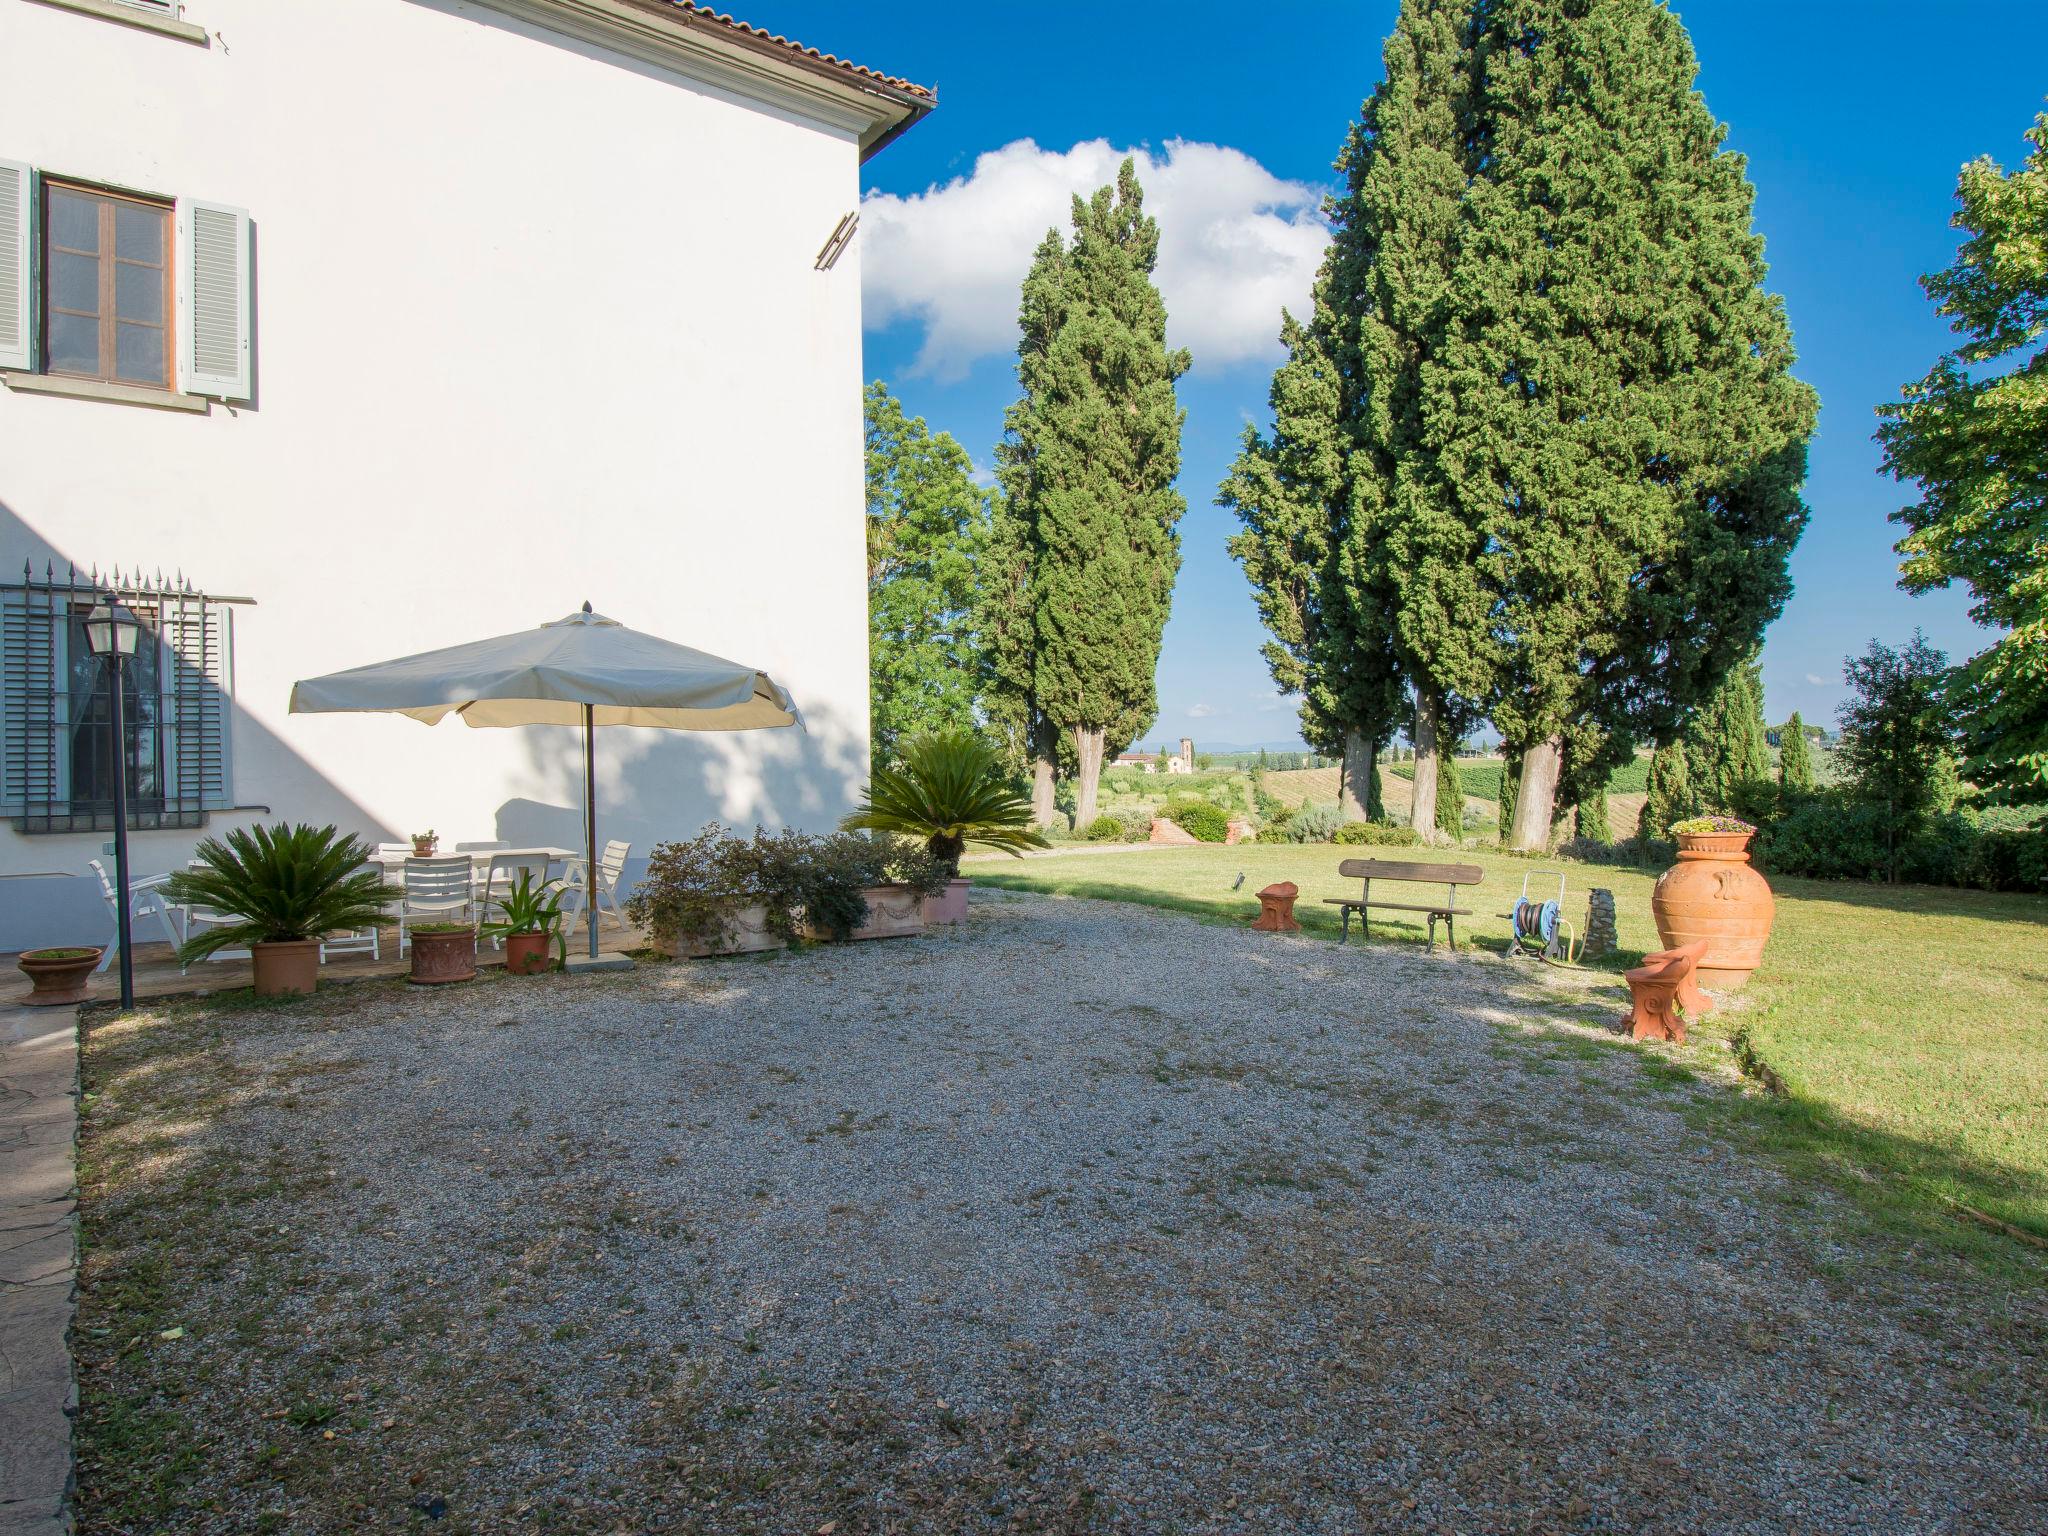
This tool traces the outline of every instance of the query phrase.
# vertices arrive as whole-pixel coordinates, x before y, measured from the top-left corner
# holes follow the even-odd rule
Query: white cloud
[[[1212,717],[1217,713],[1215,707],[1205,702],[1200,702],[1190,707],[1186,712],[1188,717],[1194,719],[1200,719]]]
[[[978,156],[972,174],[909,196],[872,192],[862,202],[864,305],[869,325],[921,321],[925,336],[913,371],[943,379],[958,379],[977,358],[1014,351],[1019,289],[1034,249],[1050,226],[1069,232],[1071,198],[1112,182],[1126,152],[1135,157],[1147,208],[1162,230],[1157,279],[1169,310],[1169,340],[1190,350],[1197,368],[1276,359],[1281,308],[1304,314],[1313,277],[1330,234],[1318,215],[1322,189],[1276,177],[1245,153],[1227,146],[1172,140],[1158,157],[1148,150],[1117,150],[1103,140],[1086,141],[1065,152],[1044,150],[1026,138]]]
[[[1816,686],[1826,686],[1826,680],[1818,674],[1808,673],[1805,676],[1805,680],[1808,684]]]

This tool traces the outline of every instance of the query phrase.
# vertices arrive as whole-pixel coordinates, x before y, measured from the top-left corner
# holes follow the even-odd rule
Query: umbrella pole
[[[594,707],[586,702],[582,707],[584,734],[584,796],[586,851],[586,885],[585,889],[589,956],[595,961],[599,953],[597,895],[599,874],[597,859],[596,820],[594,783]]]

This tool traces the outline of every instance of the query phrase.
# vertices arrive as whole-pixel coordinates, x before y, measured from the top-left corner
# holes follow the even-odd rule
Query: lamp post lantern
[[[120,953],[120,1007],[125,1011],[134,1007],[130,904],[130,873],[127,832],[125,697],[125,663],[136,654],[141,628],[135,616],[110,597],[89,612],[83,624],[89,651],[107,665],[109,671],[113,746],[113,792],[117,901],[117,930]]]

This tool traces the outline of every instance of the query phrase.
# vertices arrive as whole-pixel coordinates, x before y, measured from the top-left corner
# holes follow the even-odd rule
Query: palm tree
[[[369,845],[329,827],[291,826],[231,830],[224,841],[208,837],[195,851],[202,868],[174,872],[165,892],[172,903],[206,908],[240,921],[209,925],[180,947],[180,961],[189,964],[222,949],[307,939],[373,926],[385,920],[385,905],[394,894],[378,871],[364,867],[373,854]]]
[[[961,855],[970,844],[1021,854],[1025,849],[1047,847],[1047,841],[1033,828],[1030,800],[1006,782],[997,753],[971,730],[922,735],[903,745],[900,765],[875,771],[863,805],[843,820],[842,828],[904,834],[923,839],[929,852],[956,878]]]

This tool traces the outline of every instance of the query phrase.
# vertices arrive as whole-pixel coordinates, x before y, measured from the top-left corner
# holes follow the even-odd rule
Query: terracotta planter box
[[[924,899],[905,886],[885,885],[863,889],[868,909],[868,921],[848,936],[851,941],[911,936],[925,932],[926,923],[922,908]],[[830,936],[805,924],[801,930],[806,938],[825,940]]]
[[[785,947],[786,941],[768,927],[768,911],[765,905],[755,903],[728,909],[722,931],[715,931],[697,936],[679,937],[662,946],[670,956],[694,958],[768,951]]]
[[[22,1001],[29,1006],[63,1006],[86,1001],[91,976],[104,952],[104,947],[81,947],[76,954],[61,955],[48,951],[30,951],[19,957],[18,968],[31,979],[31,994]]]
[[[253,989],[256,995],[266,997],[312,994],[316,990],[320,956],[320,941],[316,939],[259,943],[252,946]]]
[[[1680,834],[1679,862],[1659,878],[1652,896],[1652,911],[1666,951],[1700,940],[1707,945],[1695,968],[1699,983],[1715,990],[1734,990],[1744,986],[1759,963],[1774,919],[1774,898],[1766,880],[1752,867],[1747,849],[1748,833]]]
[[[949,882],[945,891],[939,895],[923,898],[922,914],[925,924],[931,926],[957,923],[965,919],[968,905],[968,893],[971,882],[969,878],[956,877]]]
[[[549,970],[552,962],[553,937],[545,932],[524,932],[505,935],[506,970],[511,974],[523,976],[541,974]]]
[[[476,936],[467,928],[453,932],[412,931],[410,936],[412,967],[409,981],[415,984],[436,985],[472,980],[476,974]]]

